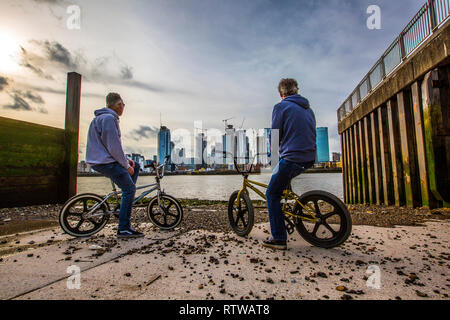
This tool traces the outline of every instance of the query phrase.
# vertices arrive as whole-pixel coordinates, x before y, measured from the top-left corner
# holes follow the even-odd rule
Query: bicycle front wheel
[[[242,193],[240,199],[240,203],[237,202],[237,198],[239,191],[235,191],[230,197],[228,204],[228,216],[231,227],[235,233],[239,236],[244,237],[248,235],[251,231],[253,227],[254,223],[254,210],[253,206],[249,197],[246,193]]]
[[[88,216],[87,214],[92,210],[92,208],[103,201],[102,197],[94,194],[80,194],[69,199],[62,208],[59,214],[59,223],[64,232],[75,237],[88,237],[100,231],[105,226],[109,219],[109,209],[108,204],[104,203]]]
[[[152,223],[161,229],[166,230],[170,230],[176,228],[181,222],[183,218],[183,210],[181,205],[177,199],[169,195],[163,194],[159,196],[159,204],[158,201],[158,196],[151,199],[148,205],[147,209],[147,213],[148,217]]]
[[[336,247],[344,243],[350,235],[352,230],[352,222],[350,214],[345,204],[335,196],[327,192],[321,191],[311,191],[299,197],[299,201],[313,212],[318,220],[314,223],[300,218],[295,218],[296,229],[306,241],[315,246],[323,248],[331,248]],[[294,214],[299,215],[308,215],[305,209],[296,203],[294,210]]]

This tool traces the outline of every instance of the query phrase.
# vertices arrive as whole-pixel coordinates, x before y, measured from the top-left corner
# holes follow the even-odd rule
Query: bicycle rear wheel
[[[59,223],[64,232],[75,237],[88,237],[100,231],[105,226],[109,219],[109,208],[105,202],[95,210],[92,214],[97,216],[91,217],[86,217],[87,213],[96,205],[103,201],[102,197],[94,194],[80,194],[69,199],[62,208],[59,214]]]
[[[244,237],[248,235],[251,231],[253,227],[254,223],[254,210],[253,206],[249,197],[246,193],[242,193],[240,199],[240,203],[237,203],[237,198],[239,191],[235,191],[230,197],[228,204],[228,216],[230,224],[234,232],[239,236]]]
[[[316,223],[303,220],[300,218],[295,218],[294,220],[297,230],[306,241],[315,246],[323,248],[331,248],[336,247],[344,243],[350,235],[352,230],[352,223],[350,214],[347,208],[343,202],[335,196],[327,192],[321,191],[311,191],[299,197],[299,201],[305,206],[310,208],[315,214],[318,219]],[[306,210],[296,203],[294,210],[294,214],[299,215],[307,215]]]

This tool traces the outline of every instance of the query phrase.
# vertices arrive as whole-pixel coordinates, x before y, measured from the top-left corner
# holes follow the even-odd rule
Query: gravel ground
[[[419,226],[429,220],[446,220],[450,218],[450,209],[445,208],[432,210],[425,208],[404,208],[381,206],[348,205],[354,225],[363,225],[385,227],[391,228],[395,226]],[[43,205],[18,208],[8,208],[0,209],[0,236],[4,235],[33,230],[56,225],[61,205]],[[227,203],[219,201],[187,200],[181,200],[184,211],[184,218],[180,227],[183,231],[198,230],[204,230],[212,232],[226,232],[231,231],[228,220],[227,211]],[[268,222],[268,213],[263,202],[255,202],[255,224]],[[146,207],[140,207],[135,209],[132,215],[132,222],[136,224],[149,221],[146,214]],[[116,219],[111,219],[111,223],[116,223]]]

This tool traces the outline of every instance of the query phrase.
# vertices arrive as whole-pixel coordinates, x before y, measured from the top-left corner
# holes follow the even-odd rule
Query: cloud
[[[42,61],[43,59],[37,55],[29,52],[25,48],[21,46],[21,60],[20,65],[31,71],[35,74],[42,78],[44,78],[48,80],[53,80],[53,77],[51,75],[45,74],[41,67],[35,65],[37,64],[38,65],[43,64]]]
[[[144,126],[140,125],[139,129],[132,130],[128,136],[131,140],[132,139],[136,141],[139,141],[143,139],[147,139],[149,138],[156,137],[159,131],[159,129],[155,127]]]
[[[29,85],[23,85],[26,87],[32,90],[39,92],[45,93],[49,93],[61,95],[66,95],[66,90],[64,89],[58,89],[49,87],[45,87]],[[90,92],[86,92],[82,91],[81,96],[82,94],[82,97],[104,98],[105,98],[105,95],[103,94],[94,93]]]
[[[167,92],[174,93],[187,93],[180,89],[171,88],[137,80],[134,79],[133,68],[114,55],[110,56],[103,56],[96,59],[91,62],[86,59],[83,54],[72,52],[62,44],[56,41],[47,41],[32,40],[29,42],[36,46],[34,50],[26,49],[21,46],[21,65],[40,77],[49,80],[55,80],[51,74],[73,71],[77,72],[83,75],[83,79],[88,82],[119,85],[143,90],[155,93],[163,93]]]
[[[8,109],[19,111],[35,111],[40,113],[47,114],[48,112],[44,107],[40,106],[36,107],[31,107],[30,102],[41,105],[45,103],[43,99],[39,94],[29,91],[14,90],[14,91],[8,93],[13,100],[11,104],[4,105],[3,108]]]
[[[125,80],[129,80],[133,78],[133,75],[132,68],[128,66],[123,66],[121,70],[121,78]]]
[[[9,79],[5,77],[1,76],[0,77],[0,92],[4,90],[9,84]]]
[[[81,57],[74,55],[65,47],[60,43],[56,41],[49,42],[48,40],[44,41],[40,41],[32,40],[37,44],[44,49],[47,55],[47,59],[51,62],[59,63],[66,67],[70,69],[76,70],[78,67],[78,61],[81,60]]]
[[[55,4],[62,3],[65,1],[61,0],[32,0],[37,3],[50,4]]]
[[[14,102],[12,104],[4,105],[3,108],[6,109],[10,109],[20,111],[31,111],[32,109],[29,103],[24,100],[19,94],[15,93],[10,96],[14,99]]]

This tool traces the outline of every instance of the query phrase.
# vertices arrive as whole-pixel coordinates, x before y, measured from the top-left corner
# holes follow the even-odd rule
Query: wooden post
[[[372,145],[373,151],[372,150],[373,167],[373,173],[375,193],[376,204],[379,205],[381,204],[381,187],[380,178],[382,177],[382,173],[379,171],[380,167],[378,164],[379,160],[379,156],[381,156],[379,150],[379,143],[377,138],[379,133],[378,124],[375,111],[370,114],[371,124]]]
[[[351,142],[350,138],[351,136],[351,129],[347,129],[349,130],[346,130],[346,134],[347,154],[347,160],[349,167],[349,191],[350,203],[354,205],[354,190],[353,169],[353,160]]]
[[[366,168],[364,140],[363,119],[361,119],[358,123],[358,131],[360,159],[361,184],[361,191],[362,195],[361,200],[362,198],[362,203],[366,204],[367,202],[367,195]]]
[[[63,202],[67,201],[72,196],[76,195],[77,179],[78,147],[80,110],[81,90],[81,75],[77,73],[73,72],[68,74],[67,88],[66,97],[66,109],[65,124],[66,136],[65,149],[66,151],[64,167],[65,166],[63,177],[61,182],[62,190],[60,201]]]
[[[361,170],[359,157],[360,153],[359,150],[360,146],[359,143],[358,122],[353,125],[354,147],[355,165],[356,185],[355,183],[356,191],[356,203],[362,203],[362,199],[360,174]]]
[[[426,207],[430,207],[429,200],[429,192],[427,175],[426,158],[425,144],[423,130],[423,124],[421,111],[422,107],[421,102],[421,92],[419,88],[418,82],[414,82],[411,87],[412,93],[412,99],[414,119],[414,123],[416,135],[417,156],[418,162],[418,168],[420,181],[420,185],[422,206]]]
[[[387,205],[391,204],[390,190],[392,189],[391,182],[391,170],[389,154],[389,135],[387,127],[387,118],[386,113],[383,107],[379,107],[378,110],[379,135],[380,145],[380,153],[382,173],[383,192],[383,196],[384,204]]]
[[[402,91],[397,94],[397,101],[399,125],[400,143],[402,159],[403,163],[403,178],[405,194],[406,205],[409,207],[414,207],[413,193],[412,186],[413,164],[410,158],[410,149],[412,145],[410,141],[408,133],[411,129],[408,125],[407,114],[408,110],[405,109],[410,107],[409,101],[403,91]]]
[[[373,193],[372,180],[373,182],[373,172],[372,167],[373,169],[372,160],[372,152],[370,134],[371,134],[370,127],[368,126],[372,126],[368,123],[370,122],[370,117],[365,117],[364,120],[364,128],[365,144],[365,148],[367,172],[367,183],[368,197],[367,201],[371,204],[375,203],[374,202]]]
[[[344,202],[347,203],[348,203],[348,197],[347,184],[348,186],[347,179],[347,169],[345,152],[346,152],[345,142],[344,135],[345,137],[345,132],[340,135],[341,143],[341,156],[342,170],[343,170],[342,174],[343,182],[343,186]]]
[[[397,125],[397,109],[394,100],[390,99],[387,103],[387,107],[388,123],[389,131],[390,149],[391,161],[393,180],[394,193],[395,205],[400,207],[401,203],[401,188],[402,188],[400,179],[401,163],[399,158],[401,157],[401,153],[399,145],[399,135]]]
[[[434,201],[429,206],[433,208],[439,206],[436,200],[443,202],[443,206],[449,206],[449,200],[444,201],[443,193],[448,193],[448,164],[446,164],[447,148],[444,141],[445,133],[444,117],[442,111],[449,108],[448,103],[448,82],[442,81],[439,76],[439,72],[437,69],[427,73],[422,84],[422,101],[423,113],[424,131],[429,188],[434,199],[429,199]],[[441,93],[440,86],[446,87],[446,91],[442,93],[447,95],[443,101],[441,101]],[[442,176],[437,177],[438,172],[442,172]]]

